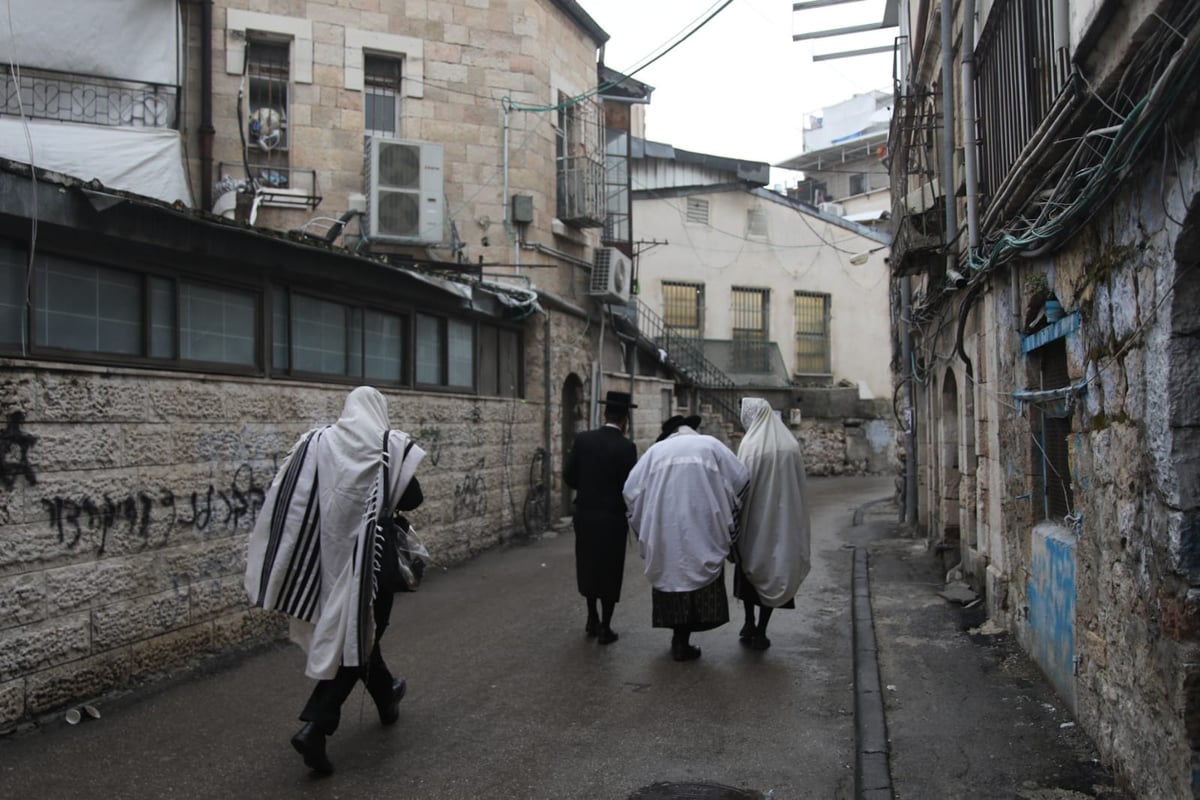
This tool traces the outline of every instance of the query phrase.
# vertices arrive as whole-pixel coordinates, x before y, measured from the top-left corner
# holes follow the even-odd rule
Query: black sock
[[[601,600],[602,616],[601,625],[603,629],[609,629],[615,606],[615,601],[604,599]]]

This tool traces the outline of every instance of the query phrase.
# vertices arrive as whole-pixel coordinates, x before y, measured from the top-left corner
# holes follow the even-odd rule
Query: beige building
[[[810,472],[878,471],[890,468],[895,451],[890,406],[892,390],[892,345],[887,266],[888,235],[766,190],[769,164],[689,152],[660,143],[637,141],[633,159],[634,210],[641,253],[636,267],[640,301],[674,330],[677,337],[695,339],[709,360],[744,393],[763,392],[792,419],[823,419],[834,435],[809,436],[807,444],[832,448],[833,452],[808,452]]]
[[[574,0],[399,2],[331,0],[215,2],[12,0],[13,35],[0,43],[8,83],[0,116],[0,406],[6,422],[0,489],[0,730],[280,631],[280,620],[248,608],[241,586],[246,536],[278,464],[301,431],[334,420],[352,386],[371,382],[387,395],[393,424],[408,431],[430,453],[420,472],[427,502],[411,517],[437,562],[449,565],[514,537],[537,534],[570,509],[558,477],[564,454],[607,388],[631,388],[640,407],[633,431],[643,450],[676,402],[674,382],[636,335],[622,340],[600,322],[629,295],[632,234],[627,162],[630,120],[651,89],[604,69],[600,57],[607,36]]]

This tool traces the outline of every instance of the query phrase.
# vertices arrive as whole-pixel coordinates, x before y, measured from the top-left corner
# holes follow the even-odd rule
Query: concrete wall
[[[280,632],[278,617],[248,608],[242,584],[246,538],[278,463],[301,432],[337,418],[349,387],[311,384],[281,385],[258,379],[206,378],[140,371],[5,361],[0,401],[5,416],[3,489],[0,493],[0,730],[66,704],[131,685],[213,653]],[[419,473],[426,500],[410,517],[437,563],[451,564],[524,532],[523,511],[531,493],[529,465],[543,457],[542,404],[518,400],[387,392],[392,425],[410,432],[429,454]]]

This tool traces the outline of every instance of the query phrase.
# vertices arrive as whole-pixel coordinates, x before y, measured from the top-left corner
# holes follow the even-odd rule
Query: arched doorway
[[[962,476],[960,468],[959,447],[961,436],[959,417],[959,402],[957,380],[953,371],[947,368],[941,390],[940,429],[940,474],[942,513],[942,543],[947,551],[958,550],[961,539],[960,500],[960,487]],[[948,560],[955,560],[952,554]]]
[[[587,418],[582,380],[574,373],[570,373],[564,381],[561,396],[561,448],[562,458],[559,463],[565,463],[567,455],[573,446],[576,434],[587,427]],[[561,513],[564,517],[572,513],[572,489],[560,480],[561,494]]]

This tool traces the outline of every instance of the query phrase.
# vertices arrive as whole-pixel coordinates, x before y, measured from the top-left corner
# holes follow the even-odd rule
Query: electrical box
[[[512,215],[512,222],[519,224],[528,224],[533,222],[533,199],[532,195],[516,194],[511,197]]]

